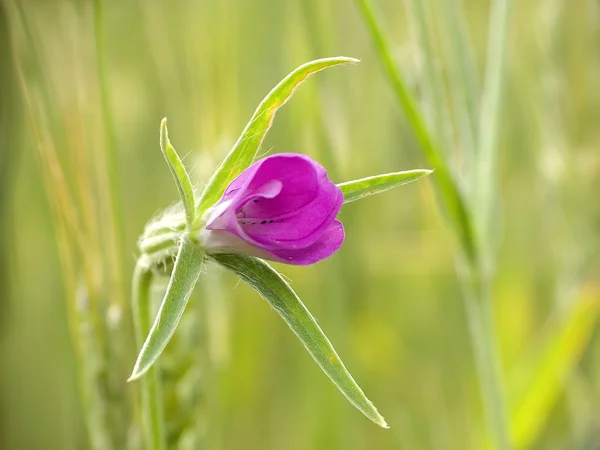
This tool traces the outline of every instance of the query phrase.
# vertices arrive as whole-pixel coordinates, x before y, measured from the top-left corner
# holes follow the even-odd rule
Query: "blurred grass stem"
[[[471,265],[476,265],[476,254],[475,241],[472,230],[471,221],[462,197],[444,158],[428,130],[425,120],[401,73],[397,70],[389,44],[389,39],[384,33],[381,23],[374,10],[369,0],[357,0],[359,8],[373,40],[377,54],[380,58],[391,84],[397,100],[416,136],[422,151],[427,160],[435,169],[439,187],[438,193],[442,198],[450,222],[459,239],[465,255]]]
[[[498,143],[506,60],[506,43],[508,39],[507,26],[511,0],[495,0],[491,3],[486,67],[479,122],[479,132],[477,140],[477,163],[475,173],[476,181],[473,191],[475,195],[473,207],[479,238],[478,247],[480,254],[478,273],[482,291],[478,303],[467,298],[467,308],[480,379],[483,388],[488,420],[497,448],[504,450],[513,448],[505,396],[502,389],[500,362],[496,346],[495,328],[492,316],[492,299],[490,291],[495,270],[497,236],[494,215],[499,210],[497,199]]]
[[[141,392],[143,422],[142,426],[146,448],[150,450],[165,450],[165,437],[163,411],[163,407],[157,368],[153,367],[149,369],[145,376],[138,381]],[[153,278],[153,274],[145,260],[139,259],[136,265],[133,278],[132,306],[137,343],[138,347],[142,346],[151,327],[150,289]]]
[[[94,20],[94,37],[96,64],[100,95],[102,120],[107,141],[106,150],[106,163],[107,179],[106,188],[107,192],[106,207],[106,213],[113,227],[106,227],[108,235],[109,251],[111,253],[110,264],[108,273],[111,273],[115,287],[114,292],[123,293],[123,279],[121,267],[122,258],[120,253],[122,238],[122,223],[118,198],[119,186],[119,175],[117,159],[118,150],[109,92],[105,59],[104,34],[104,17],[102,0],[93,0]],[[117,303],[122,303],[122,296],[117,295]]]
[[[461,280],[464,286],[463,295],[468,322],[470,339],[473,350],[480,391],[481,393],[489,428],[495,448],[499,450],[509,450],[513,448],[511,441],[510,430],[505,397],[502,387],[500,361],[497,349],[495,324],[493,319],[492,302],[489,283],[483,282],[480,275],[471,278],[471,283],[466,283],[468,276],[461,275]]]
[[[432,32],[433,24],[429,13],[431,9],[430,0],[409,0],[407,3],[408,9],[416,26],[418,46],[422,49],[424,56],[424,72],[426,83],[424,90],[428,97],[427,102],[429,106],[428,111],[435,134],[435,140],[440,148],[441,153],[447,158],[449,153],[449,123],[446,105],[444,101],[444,85],[435,50],[435,43],[432,38]]]
[[[452,110],[458,124],[460,140],[459,145],[465,153],[465,167],[469,181],[473,181],[475,172],[476,148],[478,120],[478,101],[480,94],[477,67],[476,69],[473,45],[469,38],[464,8],[461,0],[457,0],[453,2],[446,0],[437,0],[434,6],[442,5],[443,11],[439,16],[442,18],[445,35],[448,39],[443,39],[450,52],[449,62],[451,67],[448,86],[452,105]]]
[[[85,243],[78,222],[73,201],[68,190],[64,174],[60,165],[55,147],[42,120],[43,112],[40,106],[35,103],[23,65],[17,46],[17,32],[22,32],[31,51],[36,51],[30,28],[26,20],[26,15],[17,2],[6,2],[5,6],[14,28],[11,31],[12,50],[16,75],[27,113],[32,140],[40,164],[44,188],[49,201],[54,222],[59,261],[67,295],[66,303],[70,336],[76,356],[76,366],[78,387],[83,406],[82,411],[89,439],[91,449],[97,450],[111,448],[111,435],[107,420],[107,404],[98,387],[99,374],[102,370],[103,358],[98,339],[98,319],[89,296],[90,273],[91,268],[81,250]],[[45,106],[49,107],[49,100],[44,96]],[[84,281],[84,286],[78,285],[81,277]],[[71,245],[73,241],[77,242],[75,246]]]
[[[463,196],[435,138],[431,135],[423,116],[392,56],[389,39],[385,34],[379,18],[369,0],[357,0],[359,8],[375,46],[376,53],[380,59],[391,83],[399,105],[416,135],[424,155],[436,171],[440,201],[458,238],[467,267],[458,274],[465,289],[465,304],[481,392],[489,427],[495,446],[498,450],[508,450],[512,448],[501,379],[500,365],[496,347],[491,308],[490,286],[492,278],[488,266],[481,263],[491,261],[490,245],[476,238],[473,232],[472,218],[487,218],[476,223],[481,226],[492,226],[487,216],[492,200],[491,190],[494,186],[492,174],[496,159],[494,155],[496,150],[498,110],[500,103],[500,89],[504,65],[495,61],[488,68],[482,118],[486,124],[480,135],[485,147],[480,157],[481,165],[477,167],[478,182],[484,184],[486,202],[481,210],[471,211],[464,202]],[[495,1],[492,10],[492,21],[490,33],[490,48],[499,54],[490,55],[490,60],[503,55],[503,43],[505,39],[508,1]],[[423,20],[418,21],[422,27],[426,27],[424,14],[416,14]],[[480,236],[490,239],[491,233],[486,229]],[[488,178],[482,175],[482,171],[488,174]],[[429,52],[425,57],[431,57]]]
[[[477,178],[474,191],[475,195],[474,207],[481,246],[486,257],[483,261],[485,271],[493,269],[489,265],[494,258],[493,251],[494,244],[497,240],[493,233],[493,215],[496,210],[496,184],[499,126],[502,104],[502,90],[504,83],[506,53],[507,25],[511,0],[494,0],[491,5],[489,22],[490,26],[489,30],[485,79],[480,108],[477,163],[475,175]]]

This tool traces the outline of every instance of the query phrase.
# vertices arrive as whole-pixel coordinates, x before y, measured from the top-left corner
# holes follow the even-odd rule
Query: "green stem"
[[[162,450],[166,449],[164,427],[163,406],[157,367],[149,368],[145,377],[140,380],[143,423],[143,430],[147,450]],[[151,326],[150,295],[150,290],[153,274],[145,260],[139,259],[136,265],[133,280],[132,305],[138,349],[142,346]]]
[[[95,51],[98,79],[100,92],[101,110],[106,134],[108,141],[107,155],[111,194],[111,200],[115,200],[117,174],[115,170],[116,166],[116,159],[117,149],[116,138],[110,104],[108,85],[106,74],[104,43],[102,0],[94,0],[94,29]],[[112,205],[116,205],[115,201]]]
[[[479,254],[475,289],[471,289],[471,295],[466,295],[467,313],[485,408],[490,430],[497,449],[508,450],[514,447],[511,438],[505,398],[502,391],[500,361],[497,351],[490,290],[496,256],[494,247],[497,240],[493,218],[498,209],[496,182],[498,151],[498,140],[506,59],[506,48],[510,0],[493,0],[490,12],[490,23],[488,43],[488,57],[481,106],[477,161],[474,190],[476,194],[473,211],[479,236],[478,248]]]
[[[113,292],[124,293],[124,287],[121,268],[122,224],[118,197],[119,187],[118,177],[119,173],[117,159],[118,151],[116,135],[112,113],[105,60],[104,33],[104,18],[102,0],[93,0],[94,18],[94,34],[96,65],[100,95],[100,104],[105,136],[107,140],[106,151],[106,181],[107,197],[106,212],[112,227],[107,227],[110,257],[111,262],[107,273],[111,274],[114,285]],[[121,304],[124,296],[118,294],[116,302]]]
[[[404,112],[417,137],[423,153],[436,170],[436,178],[439,185],[440,202],[449,214],[450,222],[459,238],[461,248],[468,270],[459,275],[465,287],[465,302],[481,393],[485,407],[487,420],[497,450],[507,450],[512,448],[504,398],[501,385],[500,366],[496,348],[491,308],[490,283],[492,272],[482,265],[481,258],[489,255],[488,249],[482,249],[473,232],[472,215],[474,211],[470,210],[465,203],[454,177],[440,151],[438,144],[433,138],[425,122],[421,111],[417,104],[393,58],[389,39],[384,32],[382,24],[369,0],[357,0],[360,11],[373,40],[376,53],[380,58],[396,95],[397,100]],[[495,149],[495,141],[501,80],[503,65],[489,67],[489,99],[487,103],[488,113],[487,120],[489,135],[481,134],[488,140],[484,146],[483,169],[489,174],[493,166],[489,166]],[[495,38],[490,48],[497,49],[506,30],[506,6],[509,0],[495,0],[493,11],[501,16],[494,20],[492,34]],[[489,189],[485,189],[485,200],[489,200]]]
[[[441,72],[438,67],[438,63],[435,48],[432,19],[430,14],[431,6],[429,0],[409,0],[407,4],[409,13],[416,25],[417,33],[417,41],[424,58],[424,66],[425,84],[421,87],[427,98],[427,111],[434,129],[434,136],[443,155],[447,158],[450,150],[450,133],[447,107],[444,101],[444,80]]]
[[[101,394],[107,390],[105,381],[106,357],[102,343],[102,323],[96,303],[91,297],[90,281],[86,274],[90,264],[86,254],[81,255],[77,250],[78,240],[73,249],[73,229],[77,228],[70,198],[60,181],[64,181],[52,144],[40,125],[39,116],[53,105],[46,89],[42,88],[35,92],[41,96],[41,104],[37,104],[30,89],[30,80],[26,77],[23,66],[22,57],[30,53],[36,63],[34,67],[39,70],[38,64],[42,59],[28,19],[30,15],[25,5],[17,1],[9,1],[4,4],[8,20],[10,51],[14,59],[15,76],[23,97],[24,107],[29,123],[29,128],[41,167],[41,172],[45,189],[51,208],[59,260],[67,297],[67,310],[71,341],[75,352],[76,373],[83,421],[87,429],[89,449],[97,450],[114,448],[113,431],[108,422],[110,410],[108,396]],[[20,40],[17,32],[21,28],[24,38],[25,53],[16,45]],[[77,264],[76,253],[81,259],[82,265]]]
[[[476,244],[470,215],[461,192],[448,165],[446,160],[428,127],[421,111],[401,72],[396,66],[392,53],[389,39],[384,30],[382,24],[370,0],[357,0],[358,7],[373,41],[376,53],[379,57],[390,82],[398,103],[405,115],[417,139],[423,154],[436,171],[436,178],[438,186],[438,193],[450,223],[459,239],[462,250],[469,263],[475,265],[477,257]]]
[[[114,429],[111,428],[109,419],[110,407],[105,396],[102,395],[102,372],[105,368],[106,357],[102,347],[102,340],[96,311],[92,307],[92,302],[85,284],[81,284],[76,289],[75,299],[69,307],[71,337],[79,363],[78,366],[79,392],[83,408],[83,413],[89,436],[89,445],[92,450],[98,450],[113,448]],[[64,231],[58,232],[64,236]]]
[[[476,224],[480,232],[480,243],[483,247],[484,257],[491,257],[492,245],[497,241],[492,233],[496,229],[493,225],[494,214],[497,214],[496,189],[498,150],[500,119],[502,104],[502,96],[506,67],[506,43],[509,39],[508,30],[508,23],[511,0],[494,0],[491,6],[489,24],[489,32],[485,78],[481,102],[479,136],[477,140],[478,148],[475,191]],[[491,260],[485,260],[486,265]]]
[[[493,442],[497,450],[509,450],[514,447],[510,435],[510,429],[504,392],[502,386],[502,378],[496,338],[495,325],[493,320],[492,301],[488,282],[478,275],[467,277],[463,273],[462,280],[465,284],[464,298],[471,343],[473,350],[475,362],[485,413]]]
[[[464,6],[461,0],[452,2],[447,0],[436,0],[436,7],[442,7],[440,16],[442,19],[445,31],[445,36],[443,40],[448,47],[450,57],[448,61],[450,65],[449,76],[449,89],[451,93],[449,100],[459,128],[460,146],[465,152],[465,170],[472,182],[475,170],[475,157],[478,123],[478,100],[480,91],[477,70],[475,64],[473,45],[469,39]],[[471,182],[468,188],[472,188]]]

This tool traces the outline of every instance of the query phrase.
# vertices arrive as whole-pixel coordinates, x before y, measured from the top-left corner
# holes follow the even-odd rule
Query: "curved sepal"
[[[173,271],[165,295],[154,322],[139,354],[132,373],[128,381],[132,381],[141,377],[156,361],[168,343],[175,331],[195,285],[198,280],[204,261],[204,250],[185,235],[181,240]]]
[[[312,74],[333,66],[360,62],[356,59],[348,57],[334,57],[315,60],[302,65],[294,70],[269,92],[259,105],[238,140],[209,181],[201,195],[198,207],[198,216],[201,216],[204,211],[218,201],[226,187],[244,170],[252,163],[265,136],[271,125],[276,112],[283,106],[302,82]]]
[[[344,196],[344,203],[349,203],[371,195],[381,193],[388,190],[414,181],[432,173],[433,170],[417,169],[407,171],[384,174],[364,178],[337,184],[337,186],[341,189]]]

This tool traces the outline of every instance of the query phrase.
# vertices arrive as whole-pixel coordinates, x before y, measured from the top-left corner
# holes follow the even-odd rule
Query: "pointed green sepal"
[[[347,399],[368,418],[378,425],[384,428],[389,428],[386,422],[352,377],[337,354],[334,348],[311,314],[281,275],[267,263],[260,259],[241,254],[214,254],[211,258],[240,277],[259,293],[283,319],[299,339],[316,362]]]
[[[132,373],[128,381],[132,381],[139,378],[153,365],[164,349],[174,333],[189,299],[194,287],[198,280],[204,261],[204,250],[195,243],[186,235],[182,239],[179,245],[179,249],[169,283],[163,300],[153,325],[145,341],[139,354]]]
[[[206,209],[217,202],[225,189],[230,183],[235,178],[252,163],[266,134],[270,128],[275,114],[287,101],[302,82],[312,74],[333,66],[359,62],[358,59],[347,57],[332,57],[312,61],[298,67],[273,88],[261,102],[235,144],[209,181],[200,197],[197,217],[201,216]]]
[[[344,203],[352,202],[368,196],[380,193],[388,190],[414,181],[432,173],[432,170],[419,169],[406,171],[384,174],[341,183],[337,185],[342,191],[344,195]]]
[[[195,216],[195,204],[193,188],[188,174],[182,161],[174,148],[171,144],[168,136],[167,119],[163,118],[161,122],[160,137],[160,144],[161,150],[170,170],[175,182],[184,207],[188,226],[192,226]]]

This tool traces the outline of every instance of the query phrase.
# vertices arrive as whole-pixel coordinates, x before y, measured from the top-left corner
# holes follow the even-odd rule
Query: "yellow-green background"
[[[171,139],[200,186],[232,145],[262,97],[289,71],[312,58],[340,55],[361,58],[360,65],[331,69],[308,80],[278,115],[261,152],[303,152],[326,164],[335,182],[391,171],[428,167],[394,98],[354,2],[341,0],[103,1],[104,57],[109,119],[114,125],[116,160],[106,163],[111,145],[102,110],[94,31],[94,9],[91,1],[59,0],[13,0],[1,8],[0,221],[2,228],[0,303],[0,447],[5,450],[88,449],[77,387],[77,359],[69,338],[68,312],[82,281],[70,286],[61,270],[57,233],[55,170],[47,158],[51,147],[83,230],[84,242],[98,265],[98,304],[118,303],[122,307],[105,313],[120,316],[111,341],[126,354],[118,367],[108,369],[126,393],[109,401],[122,404],[135,387],[124,382],[135,357],[126,295],[135,260],[137,238],[147,220],[177,199],[177,192],[158,148],[159,121],[167,115]],[[341,216],[347,235],[343,248],[329,260],[304,268],[279,266],[338,350],[351,372],[391,425],[391,430],[380,429],[354,410],[318,368],[280,319],[256,293],[213,268],[201,280],[179,340],[208,318],[208,354],[188,343],[185,352],[198,350],[209,373],[179,382],[181,403],[197,389],[194,405],[209,449],[483,449],[486,433],[460,288],[455,276],[456,246],[435,199],[433,176],[344,207]],[[600,449],[600,337],[597,326],[600,268],[594,258],[600,244],[600,225],[600,5],[594,0],[515,0],[509,22],[507,79],[500,125],[498,228],[501,236],[493,302],[512,421],[534,436],[521,449]],[[416,93],[425,92],[423,54],[416,42],[416,26],[402,1],[376,1],[394,44],[394,57]],[[480,82],[486,55],[488,2],[463,1]],[[441,25],[435,34],[442,55],[434,64],[445,76],[452,65]],[[530,363],[535,382],[519,387],[515,376]],[[517,410],[525,398],[540,406],[527,417],[518,417]],[[107,187],[112,181],[118,217],[109,214]],[[115,260],[122,279],[120,295],[112,288]],[[440,0],[431,0],[432,17],[440,24]],[[58,240],[79,249],[73,232]],[[456,168],[465,165],[458,148],[451,158]],[[73,272],[79,275],[86,255],[77,255]],[[170,404],[168,418],[180,417],[182,409]],[[118,256],[110,254],[115,225]],[[166,359],[177,357],[175,343]],[[543,351],[545,365],[534,364]]]

